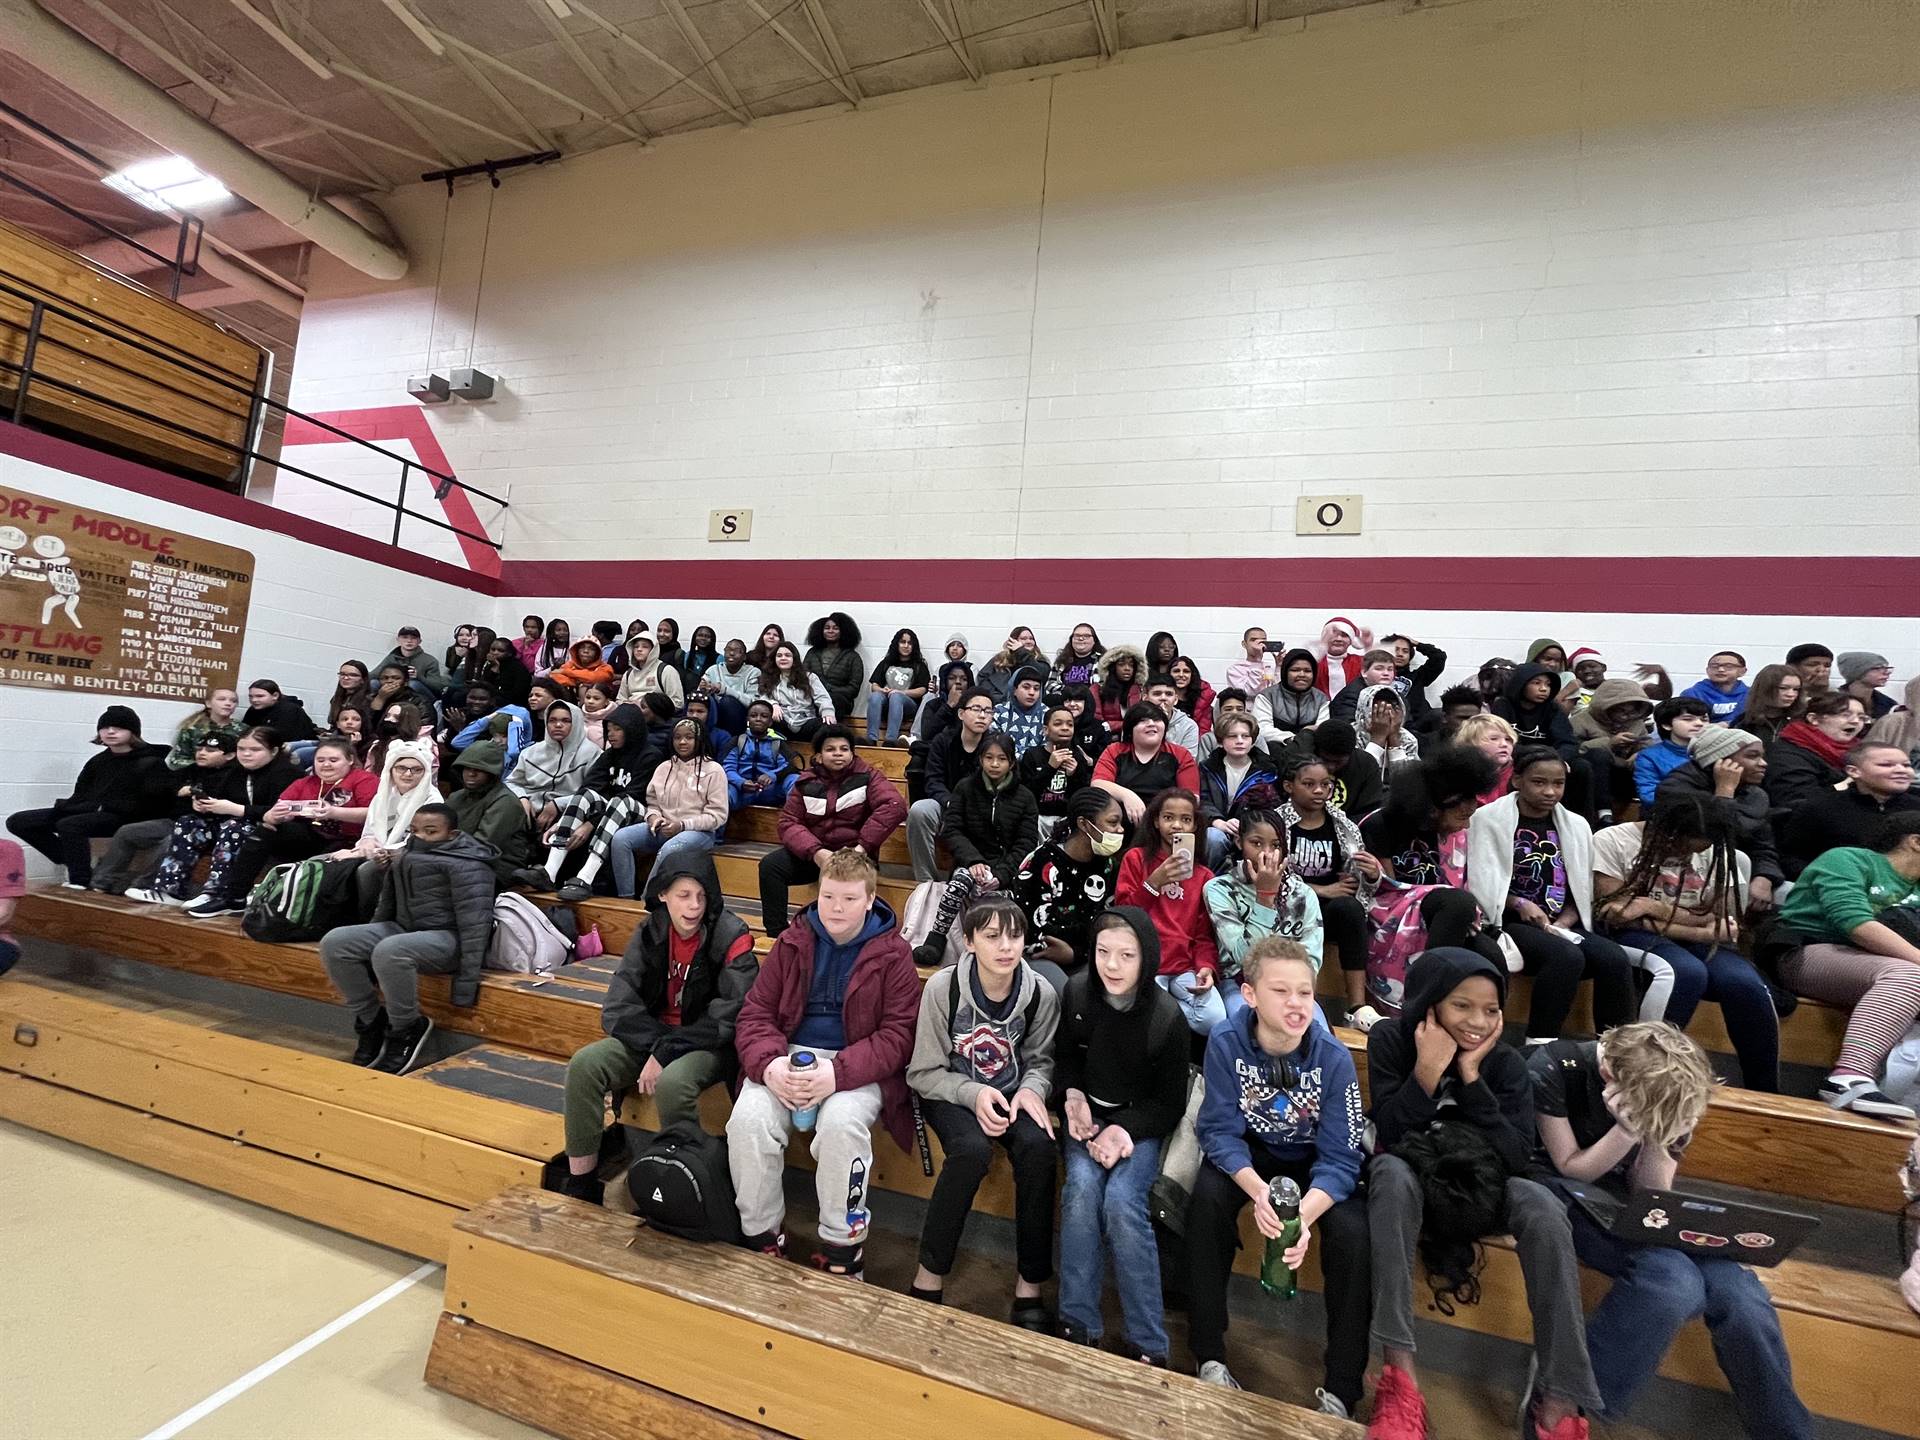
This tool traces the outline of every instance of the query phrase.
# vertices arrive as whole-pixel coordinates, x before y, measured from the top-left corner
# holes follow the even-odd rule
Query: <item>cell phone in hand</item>
[[[1176,834],[1172,839],[1171,848],[1173,853],[1184,854],[1190,865],[1194,862],[1196,837],[1192,833]]]
[[[1263,644],[1262,648],[1266,654],[1277,657],[1285,653],[1287,646],[1284,641],[1269,640]]]

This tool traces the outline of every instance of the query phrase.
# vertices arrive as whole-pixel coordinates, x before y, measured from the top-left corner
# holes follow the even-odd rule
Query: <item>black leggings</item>
[[[1427,937],[1427,948],[1452,947],[1465,948],[1479,954],[1504,972],[1507,961],[1494,938],[1485,931],[1477,902],[1469,891],[1452,887],[1436,887],[1423,897],[1419,906]]]
[[[1534,978],[1532,1002],[1525,1032],[1529,1040],[1559,1038],[1565,1026],[1581,981],[1591,979],[1593,983],[1592,1007],[1596,1029],[1603,1030],[1635,1020],[1637,1005],[1631,962],[1625,950],[1611,940],[1581,930],[1578,944],[1562,937],[1557,931],[1522,922],[1509,911],[1503,930],[1521,952],[1523,972]]]
[[[1338,948],[1341,969],[1346,972],[1365,971],[1367,965],[1369,927],[1366,911],[1354,896],[1319,899],[1323,929],[1323,947]]]

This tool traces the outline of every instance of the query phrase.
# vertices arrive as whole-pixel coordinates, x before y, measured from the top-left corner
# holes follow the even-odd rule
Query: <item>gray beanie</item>
[[[1700,768],[1709,770],[1721,760],[1729,758],[1748,744],[1760,743],[1759,737],[1743,730],[1717,725],[1704,728],[1691,742],[1688,749],[1689,756]]]
[[[1837,659],[1837,667],[1844,681],[1850,684],[1862,678],[1868,671],[1878,668],[1890,668],[1890,662],[1883,656],[1874,652],[1853,651],[1841,653]]]

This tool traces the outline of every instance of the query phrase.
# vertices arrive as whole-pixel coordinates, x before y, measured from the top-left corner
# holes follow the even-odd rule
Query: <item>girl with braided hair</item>
[[[1748,857],[1737,849],[1737,832],[1728,817],[1696,793],[1670,793],[1659,798],[1647,822],[1607,827],[1593,841],[1594,890],[1600,920],[1621,947],[1646,953],[1672,969],[1672,990],[1660,1017],[1684,1029],[1702,998],[1718,1001],[1740,1065],[1745,1089],[1778,1091],[1778,1017],[1768,983],[1736,946],[1751,867]]]

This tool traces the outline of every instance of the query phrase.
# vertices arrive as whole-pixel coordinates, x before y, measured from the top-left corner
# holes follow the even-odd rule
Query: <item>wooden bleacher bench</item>
[[[729,1248],[693,1245],[635,1227],[630,1218],[536,1191],[514,1190],[459,1218],[447,1277],[445,1315],[427,1368],[430,1383],[489,1405],[487,1373],[470,1373],[462,1331],[478,1328],[802,1440],[842,1440],[848,1436],[921,1440],[928,1434],[1004,1436],[1027,1440],[1149,1440],[1351,1440],[1361,1428],[1251,1393],[1220,1390],[1193,1379],[968,1314]],[[550,1412],[534,1422],[550,1428],[567,1418]]]
[[[1704,1179],[1890,1213],[1902,1205],[1895,1177],[1914,1128],[1853,1116],[1812,1100],[1724,1089],[1716,1094],[1689,1157],[1689,1171]],[[16,929],[23,933],[263,988],[325,1000],[334,998],[315,945],[267,945],[247,939],[233,919],[191,921],[176,911],[84,892],[35,890],[20,900]],[[447,977],[421,976],[422,1008],[444,1029],[561,1060],[601,1037],[600,1006],[618,953],[578,962],[549,977],[487,973],[478,1005],[466,1008],[451,1006]],[[1365,1040],[1357,1031],[1337,1030],[1355,1055],[1365,1084]]]

